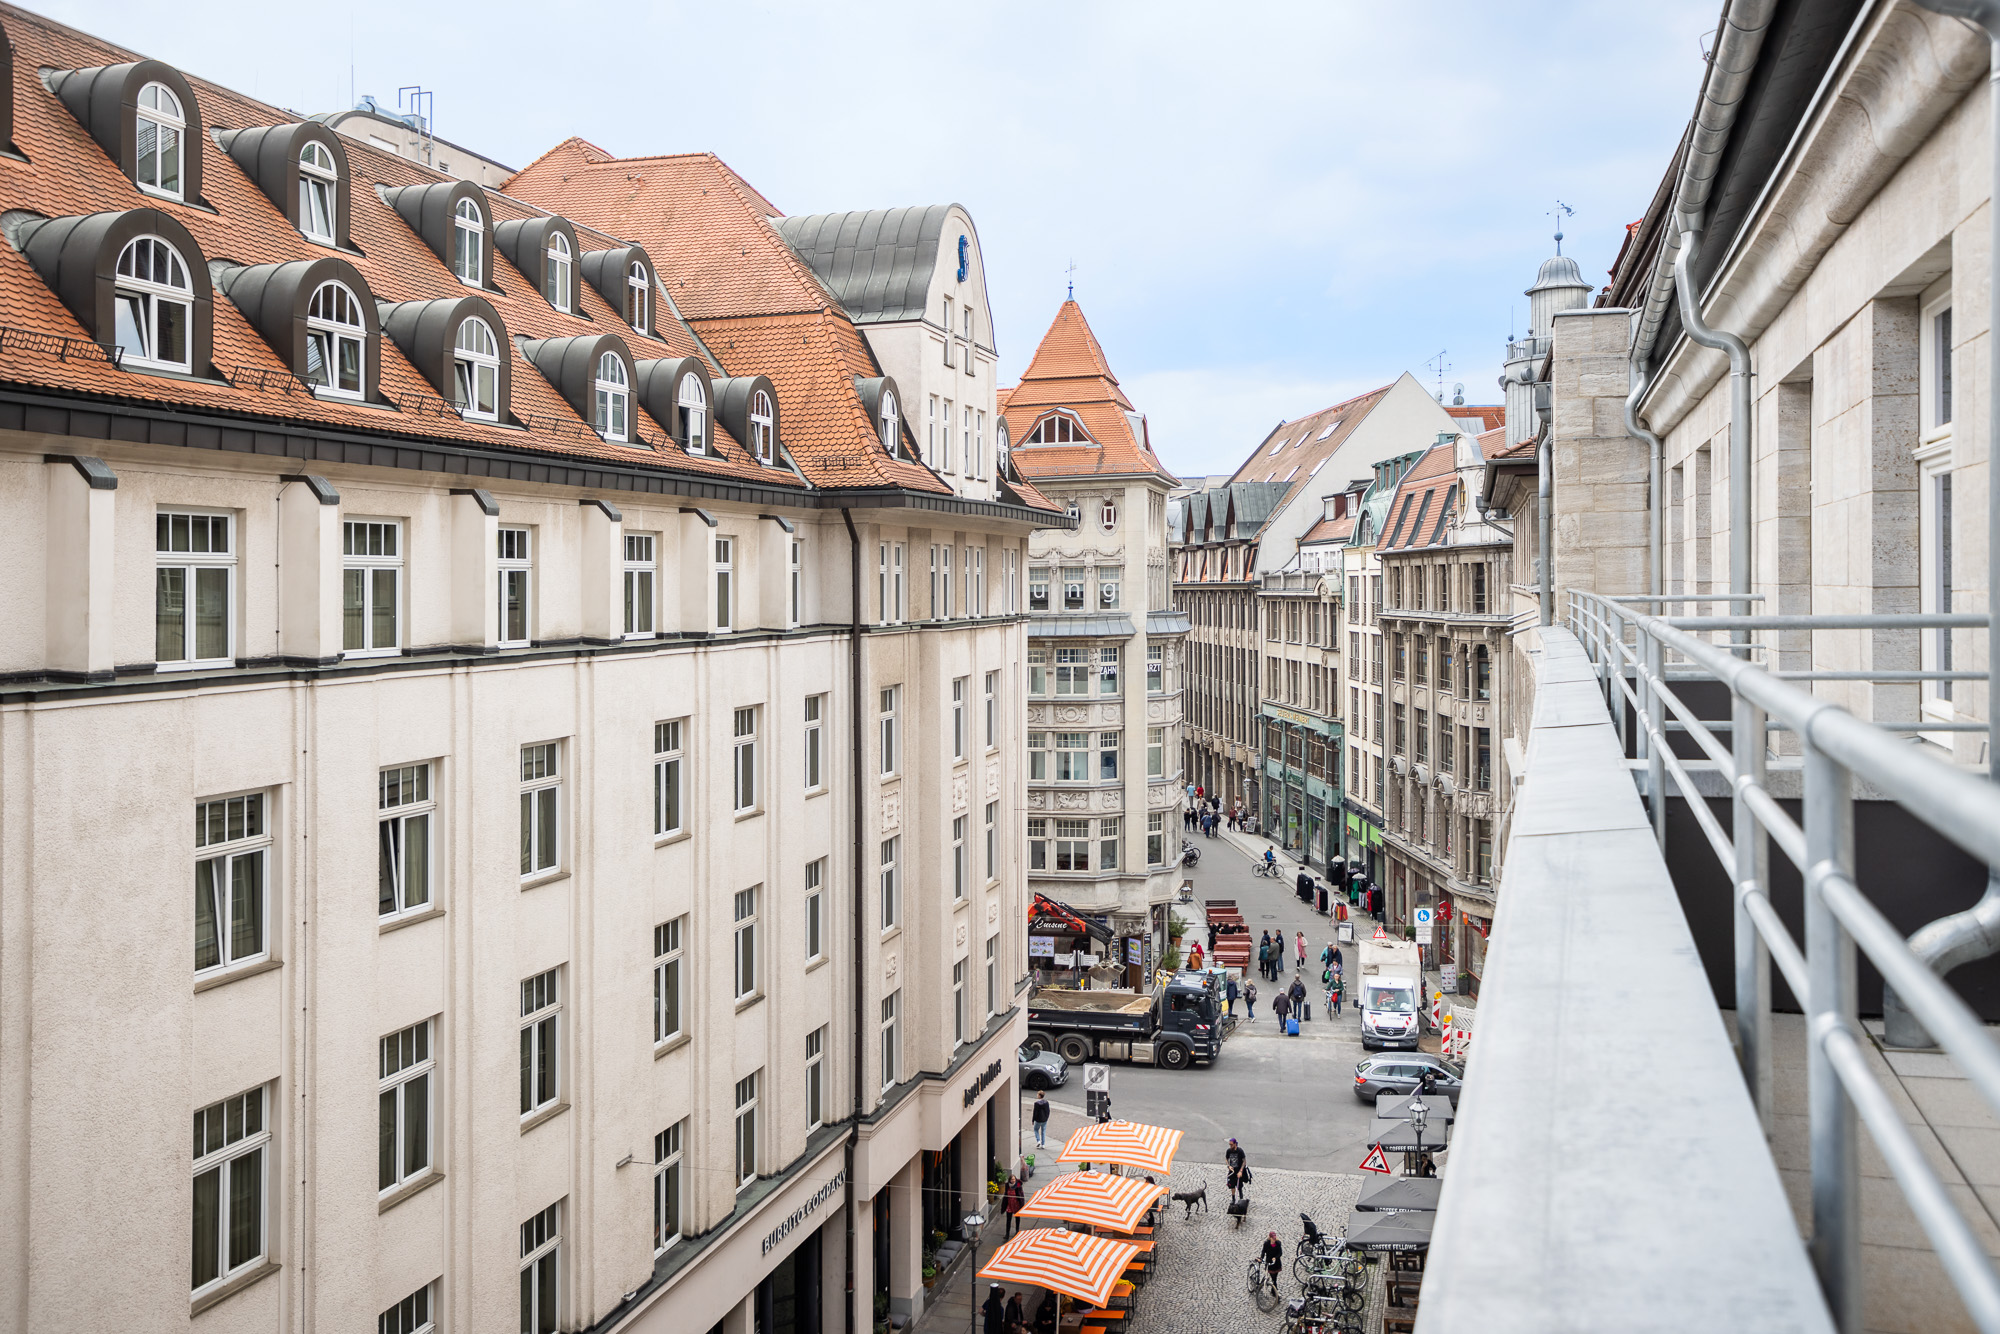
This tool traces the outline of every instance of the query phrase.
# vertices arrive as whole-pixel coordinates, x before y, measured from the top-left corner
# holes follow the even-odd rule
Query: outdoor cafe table
[[[1426,1109],[1429,1123],[1436,1124],[1455,1120],[1455,1110],[1448,1097],[1436,1093],[1426,1096],[1386,1092],[1376,1095],[1376,1114],[1380,1118],[1408,1119],[1413,1105],[1421,1102]]]
[[[1420,1136],[1410,1121],[1378,1117],[1374,1123],[1369,1142],[1379,1144],[1384,1152],[1431,1153],[1443,1151],[1448,1147],[1449,1127],[1445,1124],[1430,1123],[1426,1125]]]
[[[1436,1210],[1443,1183],[1437,1178],[1392,1176],[1380,1178],[1364,1185],[1354,1207],[1357,1213],[1370,1213],[1415,1210]]]
[[[1351,1214],[1346,1227],[1346,1242],[1348,1249],[1388,1252],[1428,1251],[1436,1218],[1436,1211],[1414,1210],[1388,1213],[1376,1212],[1371,1213],[1358,1210]]]

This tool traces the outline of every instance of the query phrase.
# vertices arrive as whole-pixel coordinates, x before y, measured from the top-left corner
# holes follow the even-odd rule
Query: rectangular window
[[[807,961],[823,958],[823,883],[826,859],[818,859],[807,864],[805,869],[804,922],[804,935]]]
[[[1106,647],[1098,650],[1099,667],[1098,674],[1098,692],[1103,695],[1116,695],[1120,693],[1120,670],[1123,651],[1117,647]]]
[[[521,857],[521,875],[524,879],[556,870],[560,865],[561,780],[559,743],[549,742],[521,747],[520,837]]]
[[[997,878],[997,802],[987,802],[985,806],[985,878],[989,883]]]
[[[1091,693],[1090,650],[1081,648],[1057,648],[1055,652],[1055,694],[1059,696],[1083,696]]]
[[[350,654],[388,653],[400,648],[399,623],[402,560],[399,522],[392,521],[348,521],[343,522],[343,652]]]
[[[1165,727],[1148,727],[1147,732],[1147,773],[1150,778],[1164,777],[1164,759]]]
[[[879,743],[881,767],[880,771],[885,777],[899,773],[899,738],[898,713],[900,686],[892,686],[880,690],[879,707]]]
[[[1048,650],[1044,648],[1031,648],[1028,652],[1029,695],[1039,697],[1049,694],[1048,659]]]
[[[1438,731],[1438,767],[1441,772],[1452,773],[1454,759],[1453,732],[1448,719],[1442,719]]]
[[[758,989],[757,927],[760,887],[754,887],[734,893],[734,947],[733,952],[735,997],[739,1000],[756,993]]]
[[[895,927],[900,920],[900,893],[897,863],[900,837],[892,837],[881,841],[879,878],[880,898],[880,929],[885,932]]]
[[[430,906],[434,807],[429,763],[381,770],[378,777],[378,913],[382,918]]]
[[[952,681],[951,725],[952,731],[952,754],[954,759],[964,759],[966,752],[967,735],[966,708],[967,703],[966,696],[969,686],[969,678],[961,677]]]
[[[823,1124],[825,1111],[824,1056],[830,1026],[824,1025],[807,1035],[805,1072],[806,1080],[806,1110],[808,1131],[816,1130]]]
[[[808,791],[819,789],[823,785],[822,768],[822,725],[827,695],[813,695],[806,698],[804,704],[804,766],[805,786]]]
[[[734,709],[733,784],[734,810],[739,813],[756,809],[758,804],[758,727],[760,708],[755,706]]]
[[[685,1030],[684,1009],[686,997],[683,948],[688,919],[684,916],[656,925],[654,931],[655,1043],[660,1044],[680,1036]]]
[[[1148,814],[1147,852],[1148,865],[1153,866],[1163,865],[1165,860],[1165,814],[1157,812]]]
[[[268,875],[271,840],[267,817],[267,799],[260,793],[196,803],[195,923],[195,973],[227,968],[267,957]]]
[[[949,620],[954,614],[954,548],[950,545],[946,545],[941,548],[940,581],[943,601],[941,617]]]
[[[655,1217],[654,1252],[658,1257],[683,1235],[683,1202],[684,1198],[683,1157],[686,1122],[681,1121],[655,1135],[654,1213]]]
[[[1083,782],[1092,779],[1090,747],[1093,736],[1092,732],[1054,732],[1054,780],[1062,782]]]
[[[1062,570],[1063,598],[1063,610],[1067,612],[1079,612],[1086,609],[1087,570],[1082,566],[1064,566]]]
[[[1000,672],[996,671],[988,671],[984,677],[985,693],[984,726],[985,745],[989,750],[997,747],[997,693]]]
[[[683,737],[684,719],[655,723],[654,740],[655,835],[660,837],[677,834],[683,830]]]
[[[966,574],[967,584],[965,614],[974,617],[984,617],[987,613],[987,599],[985,569],[986,550],[982,545],[968,549],[966,559]]]
[[[974,476],[984,476],[985,454],[986,413],[982,410],[977,413],[974,440],[974,452],[968,460],[968,472]],[[968,352],[968,368],[971,368],[971,358]]]
[[[898,1017],[900,994],[899,989],[883,997],[880,1003],[880,1051],[881,1085],[884,1090],[891,1088],[897,1081],[898,1068],[900,1064],[900,1046],[898,1034]]]
[[[270,1140],[263,1087],[256,1088],[193,1112],[192,1251],[191,1292],[197,1296],[262,1262],[265,1256],[265,1211],[267,1148]]]
[[[520,1226],[520,1292],[521,1334],[557,1334],[560,1314],[561,1258],[560,1201],[541,1211]]]
[[[713,563],[715,592],[714,615],[714,628],[718,631],[733,629],[733,538],[717,537],[714,542],[714,558]]]
[[[1121,863],[1119,852],[1122,823],[1121,818],[1104,818],[1099,820],[1099,870],[1117,870]]]
[[[1953,421],[1952,347],[1952,311],[1948,307],[1933,316],[1934,376],[1934,426],[1947,425]]]
[[[232,662],[235,559],[231,516],[220,514],[161,513],[156,516],[156,660],[162,665],[228,664]]]
[[[378,1316],[378,1334],[433,1334],[437,1327],[434,1321],[435,1289],[439,1280],[434,1280],[413,1292]]]
[[[1028,778],[1032,781],[1048,781],[1050,772],[1049,734],[1041,731],[1032,731],[1027,734],[1027,746],[1029,766]]]
[[[932,395],[928,398],[926,460],[934,466],[941,466],[941,458],[939,452],[938,427],[938,415],[939,403],[938,396]]]
[[[931,544],[929,551],[929,585],[930,593],[929,610],[931,618],[935,620],[944,618],[943,601],[940,590],[940,579],[941,569],[940,554],[941,548],[936,544]]]
[[[999,937],[995,935],[987,937],[984,948],[985,968],[985,1013],[989,1018],[999,1012],[999,968],[998,951]]]
[[[878,605],[879,619],[882,624],[890,624],[893,620],[893,605],[890,581],[890,559],[888,543],[880,543],[878,549]]]
[[[893,610],[892,621],[899,623],[907,619],[907,592],[905,579],[907,550],[906,543],[891,543],[890,560],[890,586]]]
[[[1429,714],[1427,710],[1417,709],[1414,716],[1415,723],[1414,734],[1414,754],[1417,761],[1427,763],[1429,755],[1428,737],[1429,733]]]
[[[528,644],[530,638],[532,547],[530,529],[503,527],[497,533],[497,642],[502,646],[520,646]]]
[[[1027,838],[1030,870],[1048,870],[1048,822],[1046,818],[1032,817],[1027,820]]]
[[[520,1077],[521,1117],[526,1117],[555,1104],[558,1100],[560,1070],[561,968],[555,968],[521,982]]]
[[[1101,780],[1112,780],[1119,777],[1119,757],[1121,742],[1121,733],[1114,731],[1107,731],[1098,733],[1099,764],[1097,777]]]
[[[1057,819],[1055,823],[1056,847],[1055,869],[1059,871],[1088,871],[1090,867],[1090,849],[1091,821],[1087,819]]]
[[[1934,474],[1932,506],[1934,520],[1931,536],[1932,593],[1935,601],[1931,610],[1945,615],[1953,611],[1953,497],[1951,472]],[[1929,632],[1933,637],[1933,663],[1923,664],[1932,671],[1953,671],[1952,632],[1949,628],[1937,628]],[[1953,681],[1941,680],[1933,683],[1932,699],[1949,703],[1953,698]],[[1948,338],[1949,312],[1940,317],[1945,323],[1944,333]],[[1941,392],[1949,394],[1948,374]]]
[[[384,1192],[429,1173],[432,1166],[431,1142],[433,1065],[431,1022],[427,1020],[379,1040],[378,1190]]]
[[[954,818],[952,826],[953,890],[953,901],[963,900],[967,892],[970,878],[969,851],[967,843],[969,816],[959,816]]]
[[[626,534],[623,539],[624,635],[641,636],[654,634],[657,573],[655,537],[647,534]]]
[[[1106,610],[1115,610],[1121,606],[1122,566],[1099,566],[1096,571],[1099,594],[1099,608]]]
[[[953,988],[952,993],[953,999],[954,1047],[961,1046],[968,1040],[968,1021],[966,988],[969,959],[960,959],[954,963],[952,975]]]
[[[1050,571],[1048,567],[1031,565],[1028,570],[1028,611],[1033,612],[1046,612],[1050,609],[1049,602]]]
[[[1474,736],[1475,789],[1481,791],[1490,791],[1492,787],[1491,758],[1491,732],[1489,728],[1475,728]]]
[[[1003,613],[1012,614],[1019,610],[1020,591],[1018,578],[1019,572],[1019,552],[1011,548],[1003,550],[1002,574],[1003,584]]]
[[[1406,706],[1400,702],[1393,704],[1393,749],[1395,754],[1401,755],[1407,753],[1407,723]]]
[[[1164,692],[1164,645],[1154,644],[1147,647],[1146,678],[1147,692],[1156,694]]]

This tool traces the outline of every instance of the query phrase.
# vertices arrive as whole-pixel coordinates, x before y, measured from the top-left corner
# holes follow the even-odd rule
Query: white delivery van
[[[1413,941],[1365,939],[1359,942],[1359,974],[1353,981],[1353,998],[1359,1013],[1362,1044],[1366,1050],[1417,1049],[1422,1026],[1423,988],[1419,948]]]

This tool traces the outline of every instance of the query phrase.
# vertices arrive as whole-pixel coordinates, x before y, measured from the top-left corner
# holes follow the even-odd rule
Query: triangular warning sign
[[[1388,939],[1384,929],[1379,923],[1375,928],[1373,933],[1372,940],[1381,941]]]
[[[1371,1146],[1367,1155],[1359,1165],[1361,1170],[1387,1174],[1391,1171],[1379,1143]]]

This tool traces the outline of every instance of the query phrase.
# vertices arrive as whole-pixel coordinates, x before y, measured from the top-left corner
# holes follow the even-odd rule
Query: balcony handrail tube
[[[1738,885],[1736,896],[1769,949],[1772,962],[1776,963],[1801,1006],[1809,1005],[1810,983],[1805,959],[1764,891],[1753,886]]]
[[[1866,614],[1808,614],[1757,616],[1664,617],[1666,625],[1677,629],[1732,630],[1798,630],[1949,628],[1976,629],[1989,627],[1989,617],[1983,613],[1870,613]]]
[[[1765,601],[1765,594],[1733,594],[1709,593],[1705,594],[1666,595],[1629,595],[1605,596],[1604,601],[1622,605],[1637,604],[1673,604],[1695,602],[1732,602]]]

